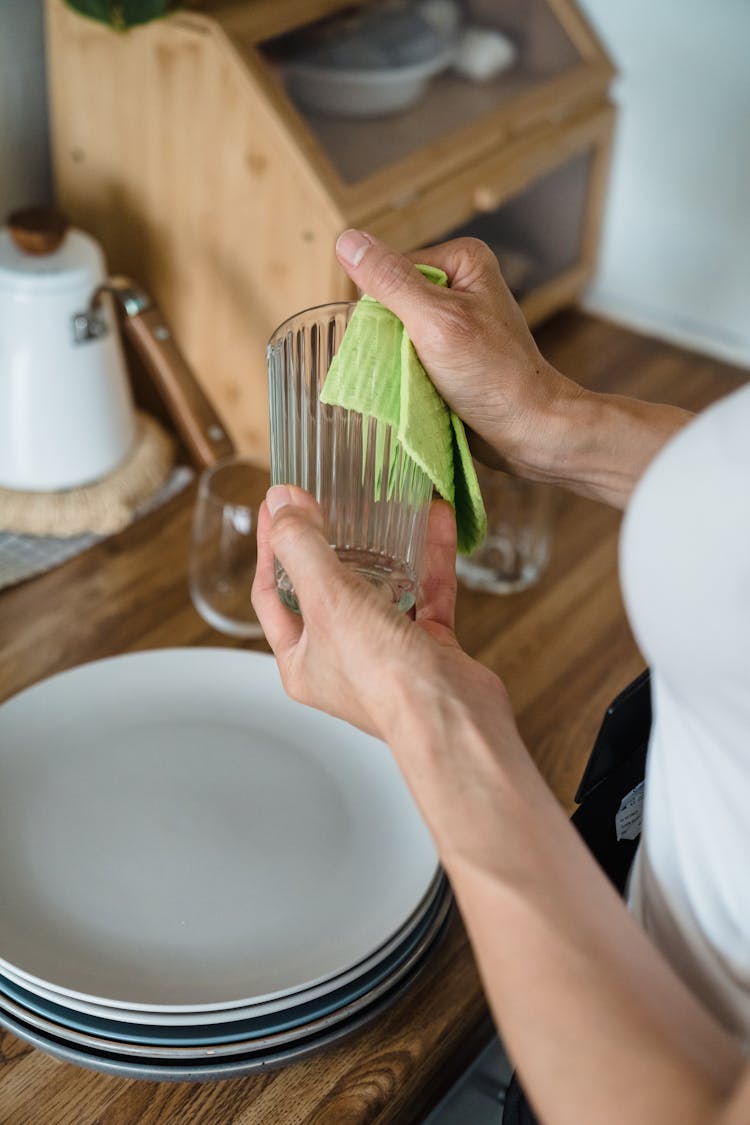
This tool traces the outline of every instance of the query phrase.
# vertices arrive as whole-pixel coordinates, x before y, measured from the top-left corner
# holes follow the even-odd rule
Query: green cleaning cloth
[[[486,514],[463,423],[444,401],[428,377],[400,320],[376,300],[365,294],[359,301],[326,377],[320,397],[323,403],[342,407],[376,419],[380,423],[390,426],[400,447],[427,475],[440,495],[454,506],[456,514],[458,551],[470,554],[483,540],[486,533]],[[442,286],[447,285],[447,276],[441,269],[421,265],[416,267],[431,281]]]

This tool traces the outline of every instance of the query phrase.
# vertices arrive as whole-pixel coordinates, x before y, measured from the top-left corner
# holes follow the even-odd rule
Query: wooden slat
[[[210,15],[231,34],[240,36],[248,43],[261,42],[334,14],[345,9],[362,5],[369,0],[202,0],[194,6]]]
[[[415,143],[412,153],[358,181],[337,183],[334,196],[351,225],[364,224],[370,215],[397,205],[402,196],[449,180],[469,164],[498,151],[520,137],[532,138],[550,124],[562,127],[585,108],[594,110],[605,102],[610,77],[608,67],[593,63],[580,65],[557,77],[539,80],[535,85],[507,102],[478,115],[461,127],[446,131],[428,143],[419,143],[419,119],[432,119],[440,113],[439,78],[434,81],[438,89],[437,106],[428,96],[412,113]],[[321,120],[321,130],[336,132],[336,144],[344,148],[349,144],[359,146],[385,144],[378,135],[383,125],[368,129],[368,122],[361,123],[356,135],[357,126],[346,120],[324,125]]]
[[[549,8],[582,56],[587,59],[595,59],[609,68],[610,76],[614,77],[615,71],[604,44],[593,25],[584,15],[579,5],[569,0],[547,0]]]
[[[529,294],[523,297],[519,303],[530,326],[534,327],[543,323],[548,317],[566,307],[574,304],[592,277],[593,268],[585,263],[569,268],[548,281],[533,288]]]
[[[607,195],[612,157],[616,119],[614,113],[610,119],[609,128],[599,137],[599,143],[592,152],[592,165],[588,187],[588,196],[584,215],[581,245],[581,264],[591,278],[596,268],[600,244],[600,235]]]
[[[444,183],[417,195],[399,208],[387,211],[367,224],[372,233],[400,249],[411,249],[437,241],[476,216],[478,198],[485,193],[501,201],[509,200],[567,161],[583,154],[591,154],[591,172],[581,204],[582,223],[579,254],[575,263],[563,269],[547,281],[537,285],[523,298],[521,305],[529,323],[535,325],[576,300],[593,274],[601,218],[604,187],[613,119],[612,107],[603,105],[594,113],[582,113],[564,126],[553,125],[535,135],[536,139],[520,139],[503,151],[469,166]]]
[[[59,202],[74,223],[97,237],[104,247],[109,271],[132,275],[155,298],[193,370],[224,418],[237,444],[263,464],[268,459],[265,345],[273,329],[292,312],[322,300],[349,296],[351,286],[333,256],[334,238],[343,223],[319,179],[312,176],[303,149],[279,127],[272,103],[254,86],[252,74],[207,17],[189,13],[182,21],[159,21],[121,35],[78,15],[58,0],[47,4],[54,161]]]

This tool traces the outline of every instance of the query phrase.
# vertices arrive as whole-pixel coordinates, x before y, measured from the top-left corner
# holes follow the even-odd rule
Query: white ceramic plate
[[[132,654],[81,666],[29,688],[0,707],[0,966],[21,979],[103,1006],[174,1012],[197,1012],[263,1002],[315,985],[363,960],[398,930],[424,896],[438,868],[433,843],[386,747],[343,723],[291,702],[284,694],[272,656],[224,649],[177,649]]]
[[[174,1060],[148,1060],[129,1057],[113,1051],[103,1051],[72,1045],[59,1037],[39,1030],[0,1008],[0,1027],[5,1027],[20,1038],[55,1058],[97,1071],[122,1077],[160,1081],[207,1081],[233,1078],[277,1068],[317,1053],[341,1039],[354,1033],[384,1011],[404,994],[421,973],[429,957],[429,953],[392,989],[356,1015],[313,1035],[273,1049],[249,1052],[241,1056],[218,1060],[207,1058],[181,1063]],[[437,944],[443,933],[443,929],[435,939]]]
[[[370,955],[345,972],[329,978],[315,986],[261,1003],[197,1013],[150,1011],[91,1003],[28,980],[6,969],[0,976],[0,992],[9,992],[4,983],[14,984],[37,997],[43,1015],[45,1002],[67,1008],[71,1016],[92,1017],[96,1019],[114,1020],[144,1028],[151,1025],[159,1035],[172,1028],[178,1035],[181,1029],[215,1026],[217,1034],[230,1035],[237,1024],[267,1016],[272,1024],[274,1015],[288,1020],[297,1008],[308,1006],[317,1001],[324,1007],[329,996],[350,985],[354,987],[379,970],[380,966],[412,941],[415,931],[424,927],[424,920],[434,909],[436,902],[445,895],[446,877],[441,873],[433,880],[425,897],[405,924],[393,936]]]
[[[54,1035],[66,1043],[87,1049],[109,1052],[142,1060],[171,1060],[182,1063],[202,1059],[216,1059],[237,1057],[252,1052],[266,1051],[320,1034],[357,1014],[388,993],[421,962],[443,928],[451,905],[450,895],[446,894],[413,948],[359,996],[344,999],[329,1012],[317,1015],[295,1026],[276,1031],[257,1032],[244,1038],[222,1043],[135,1043],[104,1031],[82,1031],[64,1022],[40,1014],[0,992],[0,1010],[47,1034]]]

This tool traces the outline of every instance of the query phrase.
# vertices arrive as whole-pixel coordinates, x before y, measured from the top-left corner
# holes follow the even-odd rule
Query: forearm
[[[425,706],[419,691],[411,692],[410,710],[391,740],[397,759],[419,799],[458,898],[497,1024],[542,1118],[551,1125],[578,1125],[643,1121],[708,1124],[724,1104],[743,1062],[735,1045],[678,980],[630,916],[565,817],[530,760],[503,705],[493,719],[491,705],[476,719],[467,721],[466,708],[442,692],[440,705]]]
[[[743,1064],[736,1046],[689,993],[643,934],[568,824],[560,825],[551,814],[543,824],[523,825],[502,874],[484,871],[458,858],[448,866],[469,929],[498,1026],[542,1117],[550,1125],[619,1125],[635,1121],[658,1122],[662,1125],[709,1125],[719,1113]],[[515,850],[525,850],[523,865]]]
[[[637,482],[654,456],[669,439],[692,418],[690,413],[674,406],[653,403],[618,395],[601,394],[583,389],[547,366],[540,373],[537,398],[501,439],[504,467],[515,474],[565,487],[582,495],[624,508]]]

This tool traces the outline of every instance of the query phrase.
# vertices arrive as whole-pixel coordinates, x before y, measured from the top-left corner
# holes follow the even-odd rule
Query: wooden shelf
[[[575,298],[593,270],[613,125],[607,93],[613,70],[601,46],[571,0],[463,0],[466,17],[506,30],[519,43],[519,65],[494,81],[475,85],[447,72],[433,80],[422,102],[400,116],[364,121],[309,115],[290,99],[279,64],[280,35],[343,9],[337,0],[217,0],[121,34],[76,14],[60,0],[46,0],[53,159],[59,202],[73,221],[103,242],[110,270],[132,275],[155,296],[193,368],[241,447],[263,464],[267,458],[268,429],[265,344],[275,326],[298,308],[355,295],[333,254],[334,237],[345,226],[363,226],[404,250],[419,247],[477,222],[481,230],[496,211],[499,244],[532,251],[532,282],[519,290],[525,312],[532,322]],[[557,189],[552,182],[541,210],[533,202],[541,180],[579,161],[574,191],[561,171]],[[539,239],[519,229],[536,223]]]
[[[537,88],[545,78],[525,67],[514,67],[508,74],[488,83],[469,83],[449,71],[432,81],[428,96],[411,109],[395,117],[361,121],[344,117],[337,118],[307,115],[305,119],[310,129],[346,184],[360,183],[384,168],[391,169],[416,151],[420,151],[448,136],[458,136],[469,126],[481,128],[488,125],[492,136],[492,120],[497,110],[514,102],[522,95]]]
[[[369,0],[254,0],[250,3],[245,0],[197,0],[194,7],[220,21],[227,31],[241,38],[247,43],[258,43],[344,10],[364,5]]]

